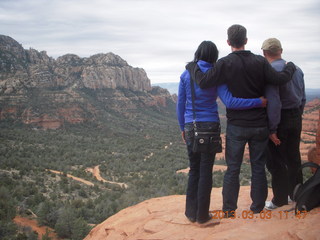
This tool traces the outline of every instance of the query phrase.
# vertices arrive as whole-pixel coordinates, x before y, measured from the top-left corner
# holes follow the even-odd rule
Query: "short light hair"
[[[268,50],[263,50],[263,54],[271,57],[276,57],[281,56],[282,52],[282,49],[276,51]]]

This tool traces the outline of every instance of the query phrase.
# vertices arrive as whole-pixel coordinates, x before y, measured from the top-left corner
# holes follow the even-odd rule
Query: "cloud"
[[[281,39],[284,49],[284,58],[294,62],[300,66],[305,73],[306,87],[319,88],[318,80],[320,61],[319,57],[320,27],[319,4],[317,0],[263,1],[244,0],[240,2],[235,0],[216,1],[208,0],[93,0],[89,1],[85,0],[0,0],[0,21],[2,34],[11,36],[19,42],[26,48],[32,47],[40,51],[46,50],[49,55],[56,58],[67,53],[72,53],[85,57],[98,53],[113,52],[123,58],[132,66],[144,68],[153,83],[160,82],[179,81],[179,77],[184,69],[185,63],[193,59],[194,52],[202,40],[212,40],[217,44],[221,57],[231,52],[226,43],[226,29],[235,22],[247,27],[249,40],[246,48],[257,54],[261,54],[260,45],[266,38],[275,37]]]

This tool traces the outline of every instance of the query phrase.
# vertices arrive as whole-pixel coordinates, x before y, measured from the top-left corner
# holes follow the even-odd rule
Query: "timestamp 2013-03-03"
[[[292,218],[299,219],[303,219],[307,216],[309,212],[305,211],[297,211],[296,215],[294,211],[282,210],[274,210],[272,211],[268,210],[264,210],[258,213],[254,213],[254,212],[250,210],[234,211],[225,211],[219,210],[217,211],[210,211],[213,220],[214,219],[222,219],[227,217],[225,216],[229,216],[228,219],[271,219],[275,218],[280,219],[287,219]]]

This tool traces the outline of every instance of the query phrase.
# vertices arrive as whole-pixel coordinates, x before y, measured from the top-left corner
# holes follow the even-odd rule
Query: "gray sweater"
[[[300,109],[302,115],[306,100],[304,80],[304,74],[300,68],[296,67],[297,68],[292,78],[292,80],[285,84],[280,86],[272,85],[267,85],[265,96],[268,100],[267,111],[269,123],[269,127],[270,133],[274,133],[277,131],[277,127],[280,122],[281,118],[281,109]],[[279,59],[272,62],[271,65],[276,71],[282,71],[286,64],[285,60]]]

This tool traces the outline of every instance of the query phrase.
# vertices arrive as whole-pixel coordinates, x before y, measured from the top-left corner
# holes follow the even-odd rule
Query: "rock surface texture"
[[[315,209],[308,213],[295,216],[293,212],[289,212],[285,213],[285,211],[293,207],[293,204],[284,206],[271,212],[271,215],[266,214],[250,215],[248,211],[251,203],[250,196],[250,187],[246,186],[240,188],[240,193],[238,202],[237,217],[234,219],[224,219],[215,212],[214,217],[218,218],[207,224],[201,225],[189,222],[184,215],[185,196],[181,195],[177,195],[151,199],[125,209],[114,215],[95,227],[84,240],[149,240],[153,239],[162,240],[223,240],[227,239],[248,240],[286,239],[295,240],[299,239],[308,240],[319,240],[320,232],[319,224],[320,220],[320,208]],[[214,188],[212,191],[210,211],[220,210],[222,203],[221,188]],[[272,196],[271,190],[269,196]]]

